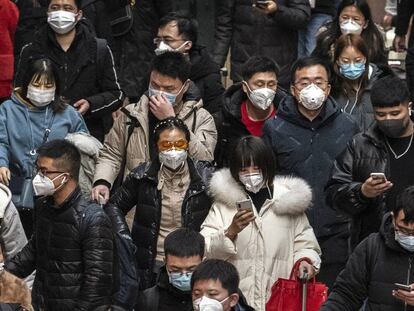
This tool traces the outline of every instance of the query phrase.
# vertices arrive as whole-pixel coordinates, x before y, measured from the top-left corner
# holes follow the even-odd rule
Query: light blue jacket
[[[33,150],[38,149],[42,143],[46,128],[50,125],[53,113],[52,108],[49,106],[42,108],[30,108],[13,92],[11,99],[6,101],[0,105],[0,167],[10,167],[12,163],[20,168],[23,177],[28,176],[34,166],[37,155]],[[68,133],[81,132],[89,132],[81,115],[72,107],[68,106],[65,110],[55,115],[49,136],[48,141],[55,139],[64,139]]]

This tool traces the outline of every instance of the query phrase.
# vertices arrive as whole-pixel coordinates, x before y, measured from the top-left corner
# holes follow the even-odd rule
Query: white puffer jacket
[[[223,234],[230,225],[237,211],[236,202],[246,199],[247,195],[243,187],[234,180],[228,168],[215,173],[211,179],[210,190],[214,203],[208,215],[201,228],[201,232],[206,239],[206,257],[226,260],[234,264],[240,273],[240,288],[246,297],[249,304],[258,311],[264,311],[266,303],[270,296],[271,287],[278,278],[289,278],[292,267],[297,260],[304,257],[311,259],[315,267],[320,267],[320,249],[312,228],[305,214],[311,203],[312,193],[308,184],[303,179],[292,177],[275,177],[274,182],[273,198],[264,203],[254,222],[248,225],[237,237],[233,242]]]

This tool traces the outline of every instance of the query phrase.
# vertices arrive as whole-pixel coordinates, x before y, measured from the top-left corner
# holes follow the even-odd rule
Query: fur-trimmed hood
[[[303,179],[290,176],[276,176],[273,183],[274,186],[272,204],[272,208],[275,213],[281,215],[286,215],[295,216],[303,213],[310,207],[312,199],[312,191],[310,187]],[[228,206],[235,206],[237,201],[240,201],[246,199],[247,194],[243,186],[238,183],[232,176],[229,169],[225,168],[214,173],[211,180],[209,188],[209,193],[215,202],[218,202]]]

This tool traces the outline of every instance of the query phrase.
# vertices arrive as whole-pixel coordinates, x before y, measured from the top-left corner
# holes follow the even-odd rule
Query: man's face
[[[179,257],[171,255],[167,255],[166,258],[166,267],[169,273],[192,273],[201,262],[202,260],[203,259],[199,256],[183,257]]]
[[[55,190],[59,187],[60,190],[64,184],[69,180],[70,176],[70,174],[56,165],[56,160],[46,157],[40,157],[37,159],[36,166],[37,172],[42,175],[47,177],[52,180]]]
[[[227,290],[223,288],[221,282],[218,280],[214,280],[211,279],[207,280],[200,280],[196,282],[193,286],[192,291],[192,298],[193,302],[196,300],[201,298],[205,296],[211,299],[217,300],[218,302],[222,302],[223,311],[230,311],[233,307],[237,305],[239,298],[239,294],[233,294],[229,296],[229,294]],[[224,299],[228,298],[227,300]],[[221,301],[225,300],[224,302]]]
[[[177,95],[176,102],[180,102],[183,96],[187,91],[189,86],[189,82],[183,83],[179,78],[172,78],[168,76],[161,74],[156,71],[152,71],[150,77],[150,87],[155,90],[162,92],[165,92]]]
[[[275,73],[273,72],[258,72],[260,73],[255,73],[250,79],[246,81],[251,91],[262,88],[268,88],[273,90],[276,91],[277,87],[277,78]],[[248,94],[248,90],[247,86],[243,83],[243,91],[247,94]]]
[[[405,214],[403,210],[400,210],[397,215],[394,215],[392,212],[393,218],[393,222],[395,230],[405,235],[414,235],[414,222],[412,222],[408,223],[404,222],[405,216]]]
[[[321,65],[314,65],[297,70],[295,74],[295,79],[292,83],[291,92],[296,99],[299,104],[300,100],[300,92],[307,87],[312,84],[314,84],[324,91],[326,99],[329,95],[331,87],[328,80],[328,74],[325,68]]]
[[[402,119],[409,122],[410,118],[411,103],[405,102],[397,106],[391,107],[382,108],[378,107],[374,107],[375,117],[376,120],[379,121],[391,120]]]
[[[176,21],[172,21],[159,29],[157,36],[155,40],[154,40],[158,48],[162,41],[169,46],[174,49],[182,53],[188,53],[192,46],[192,42],[185,39],[183,34],[179,34],[179,30]]]
[[[63,11],[70,12],[76,14],[78,14],[77,17],[78,22],[80,20],[82,16],[82,12],[77,6],[74,0],[51,0],[51,1],[48,7],[48,12],[59,11]]]

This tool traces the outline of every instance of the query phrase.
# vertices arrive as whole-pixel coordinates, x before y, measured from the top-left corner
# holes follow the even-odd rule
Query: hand
[[[406,37],[405,35],[401,36],[396,35],[394,38],[393,42],[393,46],[396,52],[402,52],[407,49],[406,44]]]
[[[271,14],[275,13],[278,9],[278,6],[276,2],[272,0],[269,0],[265,3],[267,4],[254,4],[253,6],[263,13],[267,14]]]
[[[239,233],[245,228],[253,221],[254,221],[256,217],[254,215],[253,211],[245,209],[240,209],[233,218],[232,222],[228,229],[227,230],[227,237],[228,237],[232,240],[234,240]]]
[[[175,113],[173,107],[173,105],[169,102],[165,96],[161,94],[161,95],[150,96],[149,106],[151,111],[158,120],[163,120],[169,117],[175,117]]]
[[[310,264],[306,261],[302,261],[300,264],[298,272],[298,276],[301,280],[306,272],[307,274],[307,280],[309,280],[315,277],[316,273],[316,269]]]
[[[83,115],[88,111],[90,107],[90,103],[86,100],[84,99],[82,99],[75,102],[73,106],[77,109],[79,113]]]
[[[383,23],[384,30],[388,30],[390,29],[392,25],[393,17],[391,14],[387,13],[384,16],[382,25]]]
[[[374,198],[380,195],[392,187],[393,185],[389,180],[385,181],[385,183],[383,179],[374,179],[370,176],[363,184],[361,188],[361,191],[364,196],[368,198]]]
[[[105,204],[108,202],[110,193],[110,189],[107,186],[103,185],[97,185],[99,186],[95,186],[91,191],[91,198],[96,201],[100,204],[102,203]],[[103,199],[103,202],[101,202],[101,200],[100,195]]]
[[[113,112],[112,113],[112,117],[114,121],[120,116],[121,116],[123,112],[121,111],[122,107],[117,110]]]
[[[392,291],[392,295],[396,298],[401,300],[411,306],[414,306],[414,291],[412,291],[410,292],[399,289],[398,290],[394,290]],[[414,289],[413,284],[410,285],[411,289]]]
[[[2,183],[6,185],[7,186],[9,186],[9,183],[11,176],[10,170],[6,167],[0,167],[0,183]]]

